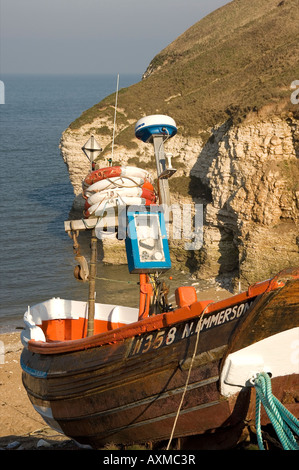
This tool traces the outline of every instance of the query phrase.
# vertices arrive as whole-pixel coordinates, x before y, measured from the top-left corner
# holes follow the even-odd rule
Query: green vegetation
[[[134,124],[129,124],[128,119],[136,120],[145,115],[160,113],[172,116],[176,121],[182,135],[209,137],[205,131],[229,119],[235,123],[242,122],[249,113],[256,113],[266,106],[268,113],[277,112],[277,105],[282,109],[296,112],[295,106],[290,103],[290,83],[299,77],[299,67],[298,63],[299,51],[298,31],[299,15],[296,0],[235,0],[212,13],[194,25],[156,56],[149,65],[147,77],[140,82],[128,88],[120,90],[118,102],[120,109],[124,109],[126,114],[118,112],[117,122],[128,126],[117,137],[118,145],[130,145],[134,135]],[[114,93],[82,114],[70,127],[76,129],[100,116],[106,116],[113,122],[115,95]]]
[[[278,165],[281,176],[286,182],[287,180],[287,188],[290,197],[299,190],[299,166],[297,161],[291,160],[282,160]]]
[[[211,197],[210,190],[202,183],[200,179],[194,176],[180,176],[178,177],[174,176],[169,179],[169,187],[171,191],[178,193],[184,197],[192,195],[194,197],[203,198],[207,201],[211,201]]]
[[[84,134],[89,136],[90,134],[99,135],[111,135],[112,137],[112,133],[111,128],[110,130],[108,126],[104,126],[100,127],[93,127],[89,129]]]
[[[148,170],[152,169],[156,169],[156,162],[154,157],[153,157],[147,161],[140,160],[138,157],[132,157],[128,159],[128,165],[131,166],[135,166],[144,169]]]

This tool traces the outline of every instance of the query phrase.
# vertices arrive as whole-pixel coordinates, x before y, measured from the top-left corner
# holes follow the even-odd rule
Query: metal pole
[[[116,94],[115,107],[114,122],[113,131],[112,148],[112,160],[113,158],[114,146],[115,134],[116,126],[116,122],[117,104],[118,97],[119,79],[119,73],[117,76],[117,85]]]
[[[91,135],[91,149],[90,147],[91,153],[90,159],[91,163],[91,171],[93,170],[93,166],[94,150],[94,137],[95,136]]]
[[[166,167],[165,162],[164,145],[163,136],[155,135],[154,134],[153,139],[154,151],[156,160],[156,164],[158,180],[159,196],[160,200],[160,204],[164,204],[170,207],[170,197],[168,179],[159,179],[159,177]]]
[[[88,319],[87,332],[87,336],[92,336],[94,333],[94,325],[95,303],[95,290],[96,272],[97,250],[97,239],[95,233],[95,229],[92,229],[91,236],[91,254],[89,274],[89,288],[88,311]]]

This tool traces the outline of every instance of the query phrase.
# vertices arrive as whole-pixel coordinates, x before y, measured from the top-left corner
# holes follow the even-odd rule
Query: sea
[[[54,297],[78,300],[88,300],[88,285],[76,280],[73,274],[75,264],[72,241],[64,230],[64,221],[68,220],[74,198],[73,189],[69,179],[67,168],[60,153],[59,144],[62,133],[82,112],[116,91],[117,75],[31,75],[6,75],[0,77],[5,86],[5,103],[0,105],[0,137],[1,193],[0,205],[1,217],[0,244],[0,334],[23,326],[22,319],[27,307]],[[129,275],[127,266],[99,265],[97,275],[103,279],[97,281],[97,302],[135,306],[139,295],[137,283]],[[125,88],[141,80],[141,75],[119,75],[119,88]]]
[[[5,103],[0,105],[0,150],[1,178],[0,285],[0,333],[19,323],[29,304],[33,305],[53,297],[82,300],[87,298],[87,285],[76,280],[73,275],[74,259],[72,242],[64,230],[64,220],[68,219],[74,197],[73,189],[69,179],[67,168],[60,153],[59,144],[62,132],[84,111],[116,91],[117,75],[33,75],[5,75],[0,77],[5,87]],[[126,266],[119,267],[105,266],[105,272],[100,269],[100,276],[118,280],[129,278]],[[119,75],[119,88],[125,88],[139,81],[142,76],[135,75]],[[104,291],[110,288],[111,283],[103,281]],[[110,295],[108,303],[113,300]]]

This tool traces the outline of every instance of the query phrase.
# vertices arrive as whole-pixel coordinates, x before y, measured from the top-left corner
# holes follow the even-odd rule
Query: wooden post
[[[95,291],[96,273],[97,251],[97,239],[95,234],[95,230],[93,227],[91,234],[91,254],[89,274],[89,288],[88,311],[88,319],[87,332],[87,336],[92,336],[94,333],[94,325],[95,303]]]

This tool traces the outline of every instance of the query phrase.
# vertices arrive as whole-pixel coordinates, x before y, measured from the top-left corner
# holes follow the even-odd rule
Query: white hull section
[[[273,377],[285,376],[299,373],[299,327],[297,327],[274,335],[231,354],[226,358],[220,379],[221,394],[225,396],[229,396],[241,391],[244,387],[253,386],[253,380],[259,372],[267,372]]]
[[[42,303],[29,307],[24,316],[25,329],[21,332],[21,340],[25,348],[28,348],[28,342],[33,339],[37,341],[46,341],[43,331],[39,326],[44,321],[59,319],[71,319],[88,318],[88,302],[69,300],[58,298],[53,298]],[[138,321],[139,309],[123,306],[95,303],[95,320],[108,321],[117,324],[128,324]]]

